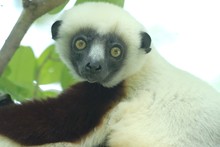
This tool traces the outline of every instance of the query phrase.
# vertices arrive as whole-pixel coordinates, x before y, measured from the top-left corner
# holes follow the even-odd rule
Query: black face
[[[75,70],[79,76],[91,82],[103,83],[108,82],[121,67],[123,64],[126,54],[126,46],[125,44],[120,37],[115,34],[110,34],[102,35],[98,34],[95,30],[91,29],[83,29],[74,35],[70,43],[70,51],[71,49],[70,59],[72,63]]]

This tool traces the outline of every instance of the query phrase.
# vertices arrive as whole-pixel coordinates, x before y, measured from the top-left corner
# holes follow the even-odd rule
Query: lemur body
[[[0,134],[2,134],[2,140],[0,137],[0,145],[20,146],[19,144],[27,145],[48,146],[63,146],[96,147],[106,146],[113,147],[216,147],[220,146],[220,94],[207,84],[199,79],[187,73],[172,66],[160,56],[151,44],[150,36],[146,33],[144,27],[137,22],[134,18],[120,8],[111,4],[98,2],[93,2],[79,5],[68,11],[52,26],[52,33],[53,37],[56,41],[56,47],[64,62],[70,69],[82,82],[78,83],[56,98],[41,102],[30,102],[19,106],[15,105],[0,108]]]

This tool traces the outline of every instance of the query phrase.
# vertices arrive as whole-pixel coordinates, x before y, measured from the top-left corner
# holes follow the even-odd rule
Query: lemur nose
[[[90,72],[96,73],[101,71],[102,70],[102,66],[98,63],[100,62],[90,63],[90,62],[86,64],[86,70]]]

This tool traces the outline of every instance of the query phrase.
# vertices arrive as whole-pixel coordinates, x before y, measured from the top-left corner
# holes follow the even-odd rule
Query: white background
[[[153,43],[161,54],[170,62],[177,67],[187,71],[208,82],[218,90],[220,91],[220,16],[220,0],[125,0],[125,4],[124,8],[128,11],[142,23],[145,25],[153,40]],[[53,42],[50,35],[50,30],[51,24],[55,21],[57,17],[56,15],[51,16],[47,16],[41,17],[31,28],[25,36],[21,44],[31,46],[35,51],[36,56],[39,56],[43,50]],[[0,49],[20,14],[21,10],[21,0],[0,0]],[[76,0],[71,0],[67,8],[71,8]]]

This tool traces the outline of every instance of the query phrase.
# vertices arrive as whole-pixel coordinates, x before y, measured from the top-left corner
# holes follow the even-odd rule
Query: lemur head
[[[107,87],[111,87],[116,85],[128,77],[140,70],[144,63],[146,53],[150,52],[151,38],[145,31],[142,25],[137,22],[134,18],[121,8],[112,4],[101,2],[88,2],[75,6],[63,14],[60,20],[55,22],[52,26],[52,36],[55,41],[56,39],[56,48],[62,59],[75,75],[81,80],[85,80],[91,82],[97,82]]]

